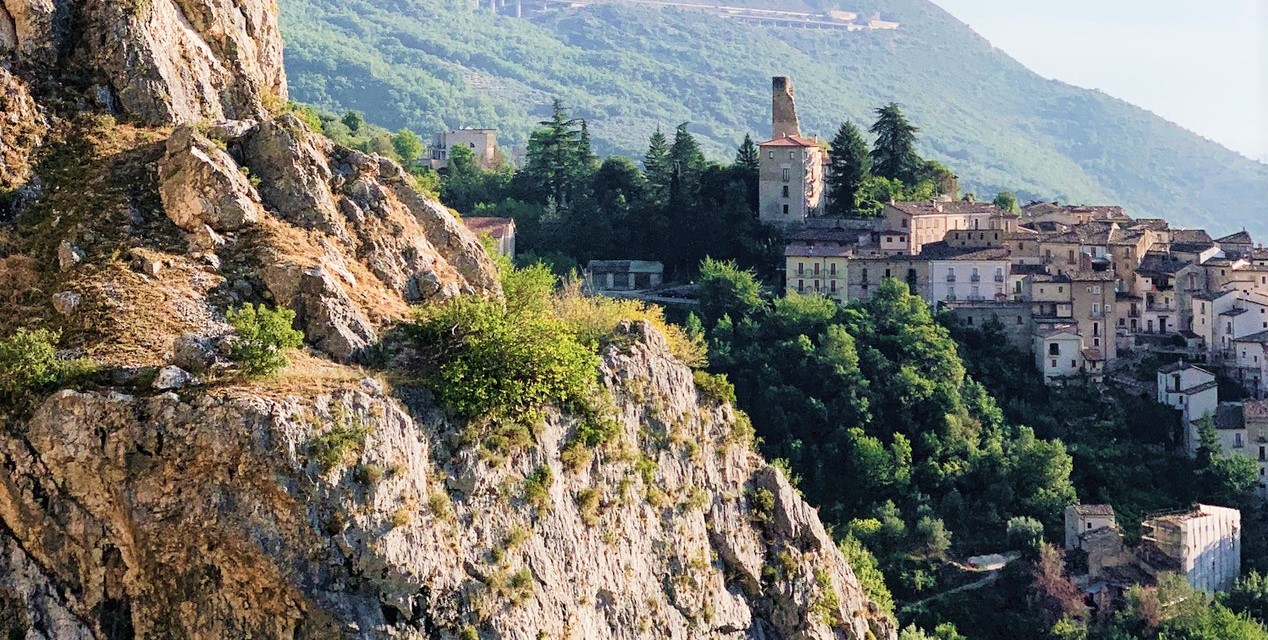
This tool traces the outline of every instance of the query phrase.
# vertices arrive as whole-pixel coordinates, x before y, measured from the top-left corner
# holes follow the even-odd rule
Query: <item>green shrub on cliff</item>
[[[56,346],[61,336],[60,332],[41,329],[30,330],[23,328],[6,338],[0,338],[0,396],[17,396],[29,391],[47,388],[91,370],[91,365],[86,359],[62,360],[57,358]]]
[[[289,365],[288,351],[302,345],[304,334],[292,327],[296,312],[285,308],[269,309],[262,305],[248,304],[237,310],[230,310],[226,315],[228,322],[235,328],[236,337],[229,355],[237,363],[243,373],[249,377],[264,377],[274,374]]]

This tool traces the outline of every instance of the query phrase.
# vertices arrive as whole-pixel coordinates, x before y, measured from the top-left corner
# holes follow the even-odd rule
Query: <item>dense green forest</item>
[[[1244,227],[1256,234],[1268,233],[1268,220],[1259,215],[1268,196],[1268,166],[1252,162],[1150,114],[1098,92],[1078,89],[1033,74],[927,0],[853,0],[842,7],[901,21],[899,31],[836,32],[758,27],[714,18],[699,13],[606,4],[526,20],[474,11],[467,0],[287,0],[281,4],[288,74],[294,98],[339,112],[354,108],[394,130],[406,126],[426,136],[436,129],[465,125],[498,127],[503,144],[524,147],[535,123],[547,115],[552,97],[563,98],[590,126],[596,152],[640,156],[648,134],[659,125],[667,132],[687,121],[707,158],[726,160],[747,132],[760,140],[769,133],[769,76],[793,75],[804,130],[829,139],[843,120],[869,123],[873,107],[896,100],[922,129],[921,154],[956,168],[966,191],[992,194],[1010,189],[1020,197],[1123,204],[1133,215],[1164,217],[1181,226],[1205,226],[1216,236]],[[827,5],[773,0],[745,4],[819,10]]]

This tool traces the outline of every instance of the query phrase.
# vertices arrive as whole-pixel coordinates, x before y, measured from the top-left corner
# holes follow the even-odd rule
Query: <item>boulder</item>
[[[197,380],[193,375],[177,366],[167,366],[160,369],[152,384],[153,388],[165,391],[178,389],[197,384]]]
[[[170,361],[172,365],[196,374],[202,373],[215,363],[217,356],[217,350],[211,341],[195,334],[187,334],[177,338],[174,342]]]
[[[243,144],[245,163],[260,180],[260,195],[264,202],[283,219],[300,227],[321,230],[347,242],[349,234],[337,210],[329,185],[332,174],[326,158],[330,152],[330,142],[323,137],[315,135],[295,116],[288,114],[275,119],[261,123],[257,131],[248,137]]]
[[[297,322],[304,332],[306,341],[338,361],[351,362],[361,359],[370,347],[379,340],[373,324],[349,296],[342,284],[325,268],[320,266],[306,267],[289,264],[269,265],[260,271],[261,279],[277,304],[289,307],[296,312]]]
[[[233,231],[257,222],[263,213],[258,194],[231,156],[191,126],[177,128],[167,142],[165,154],[159,165],[159,190],[166,215],[181,229],[193,233],[205,226],[214,231]]]
[[[52,295],[52,303],[56,311],[63,315],[69,315],[73,314],[81,302],[82,296],[78,293],[71,291],[64,291]]]
[[[63,240],[59,245],[57,254],[60,271],[67,271],[84,260],[84,252],[74,245],[68,240]]]

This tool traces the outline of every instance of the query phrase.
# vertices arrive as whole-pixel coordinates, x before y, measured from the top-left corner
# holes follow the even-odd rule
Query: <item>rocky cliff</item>
[[[0,21],[0,337],[20,327],[60,330],[64,355],[90,358],[102,372],[61,390],[0,398],[0,629],[10,638],[722,638],[805,639],[893,637],[892,622],[871,603],[814,512],[780,474],[757,457],[732,406],[698,392],[691,370],[673,358],[662,336],[645,323],[622,323],[601,352],[599,375],[621,426],[616,440],[584,457],[564,453],[578,419],[552,410],[528,447],[496,456],[473,445],[425,389],[407,385],[394,370],[358,367],[409,309],[459,296],[500,294],[495,264],[465,227],[393,162],[330,144],[281,108],[285,92],[274,13],[270,2],[195,0],[2,0]],[[225,311],[250,301],[291,307],[309,345],[279,377],[245,383],[224,370],[215,342],[229,331]]]

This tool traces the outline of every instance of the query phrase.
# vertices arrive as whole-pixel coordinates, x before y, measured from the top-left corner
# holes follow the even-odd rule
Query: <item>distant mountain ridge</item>
[[[746,132],[761,138],[769,133],[769,76],[793,76],[804,131],[828,138],[845,117],[867,125],[876,106],[896,100],[921,130],[921,152],[956,169],[963,189],[988,198],[1000,190],[1014,190],[1022,198],[1121,204],[1136,217],[1165,217],[1177,226],[1206,227],[1215,236],[1245,228],[1260,238],[1268,234],[1268,167],[1106,94],[1042,78],[991,45],[964,24],[927,0],[850,0],[838,8],[900,22],[900,29],[852,31],[792,29],[748,24],[691,10],[605,3],[521,19],[473,9],[468,0],[285,0],[282,5],[288,75],[295,98],[331,109],[360,109],[373,121],[392,128],[407,126],[425,135],[440,128],[465,125],[498,127],[502,143],[521,144],[556,95],[587,120],[598,151],[640,158],[654,127],[670,128],[685,120],[713,158],[729,159]],[[836,5],[794,0],[740,0],[732,4],[792,11],[824,12]]]

